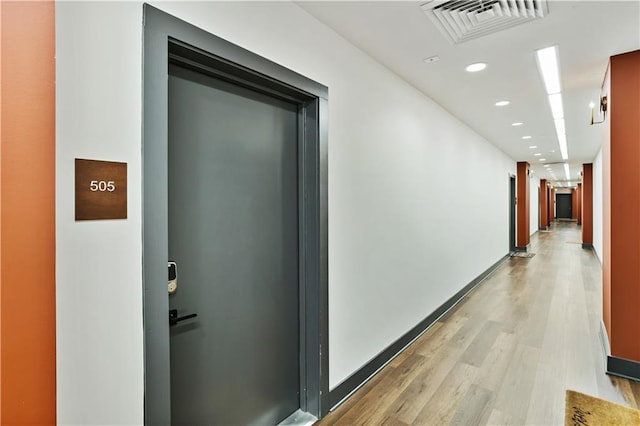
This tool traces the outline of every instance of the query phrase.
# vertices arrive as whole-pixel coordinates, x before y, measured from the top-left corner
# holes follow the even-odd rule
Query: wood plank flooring
[[[553,223],[552,232],[540,232],[532,237],[530,251],[537,254],[532,258],[511,258],[438,322],[333,412],[320,421],[318,425],[451,425],[513,424],[563,425],[566,388],[575,390],[635,408],[640,408],[640,383],[609,376],[604,373],[604,358],[599,335],[601,316],[601,267],[594,253],[581,248],[579,229],[574,222]]]

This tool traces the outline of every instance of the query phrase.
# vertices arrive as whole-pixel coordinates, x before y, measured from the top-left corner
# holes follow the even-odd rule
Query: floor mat
[[[525,252],[515,252],[511,254],[511,258],[512,257],[531,258],[535,256],[535,253]]]
[[[565,426],[574,425],[586,426],[593,425],[640,425],[640,411],[626,407],[604,400],[574,391],[567,390],[566,395],[565,418]]]

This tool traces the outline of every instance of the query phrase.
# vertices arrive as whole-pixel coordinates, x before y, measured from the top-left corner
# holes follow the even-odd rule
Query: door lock
[[[177,274],[177,266],[176,262],[170,261],[168,263],[168,294],[174,294],[177,290],[178,285]]]

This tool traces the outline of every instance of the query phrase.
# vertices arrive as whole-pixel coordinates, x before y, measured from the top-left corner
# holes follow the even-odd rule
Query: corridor
[[[640,407],[640,383],[605,375],[600,323],[602,316],[600,263],[592,251],[582,249],[580,231],[575,222],[555,222],[549,231],[536,233],[532,238],[529,252],[536,255],[531,258],[513,257],[505,262],[481,284],[351,397],[323,420],[321,425],[342,424],[409,424],[424,425],[447,424],[512,424],[561,425],[564,420],[565,390],[571,389],[636,408]]]

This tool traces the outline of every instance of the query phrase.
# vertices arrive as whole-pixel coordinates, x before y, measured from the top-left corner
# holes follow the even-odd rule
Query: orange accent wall
[[[4,83],[2,72],[2,49],[3,45],[2,28],[2,0],[0,0],[0,425],[2,425],[2,345],[2,272],[2,228],[1,224],[2,210],[2,199],[1,195],[2,181],[1,177],[2,173],[2,96],[2,88]]]
[[[55,280],[55,20],[54,1],[24,2],[1,1],[0,6],[1,84],[0,153],[0,425],[30,424],[51,425],[56,423]]]
[[[640,299],[640,166],[640,99],[640,50],[611,57],[610,64],[610,145],[609,149],[610,161],[610,192],[610,255],[608,259],[610,270],[610,326],[609,330],[612,356],[640,362],[640,317],[638,310]]]
[[[540,201],[539,199],[540,206],[540,221],[539,219],[541,229],[545,229],[549,226],[548,217],[548,196],[547,179],[540,179]]]
[[[520,248],[525,248],[530,243],[530,199],[529,192],[530,188],[529,169],[529,164],[526,162],[518,162],[517,165],[517,221],[517,238],[516,245]]]
[[[593,163],[583,164],[582,189],[582,244],[593,244]]]
[[[576,189],[572,189],[571,196],[572,194],[572,219],[577,219],[578,208],[577,206],[578,198],[578,194]]]
[[[582,204],[583,200],[582,195],[582,184],[578,183],[576,188],[577,198],[577,216],[576,214],[577,220],[577,224],[580,225],[582,224]]]

